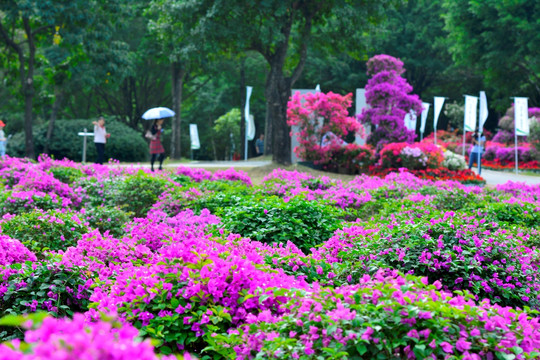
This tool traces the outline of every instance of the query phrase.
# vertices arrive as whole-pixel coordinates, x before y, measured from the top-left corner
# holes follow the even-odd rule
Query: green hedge
[[[105,153],[105,157],[130,162],[147,161],[149,152],[148,145],[141,133],[136,131],[124,124],[113,121],[107,121],[106,126],[107,131],[112,135],[106,144]],[[77,134],[85,129],[91,132],[93,131],[92,120],[78,119],[72,120],[56,120],[54,135],[50,148],[50,154],[57,159],[61,159],[66,158],[77,161],[81,161],[82,157],[83,138]],[[15,134],[8,143],[7,152],[10,156],[19,157],[25,157],[25,140],[24,133],[20,132]],[[43,124],[34,127],[33,131],[35,151],[38,155],[43,152],[46,136],[48,124]],[[91,162],[95,161],[97,156],[92,136],[87,139],[87,161]]]

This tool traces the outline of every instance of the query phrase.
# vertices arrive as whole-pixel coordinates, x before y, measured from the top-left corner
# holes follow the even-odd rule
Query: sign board
[[[192,150],[196,150],[200,149],[200,143],[199,139],[198,132],[197,124],[189,124],[190,132],[191,148]]]

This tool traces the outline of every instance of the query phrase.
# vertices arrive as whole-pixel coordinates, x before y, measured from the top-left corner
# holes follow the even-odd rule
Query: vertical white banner
[[[248,156],[248,136],[250,105],[250,98],[252,91],[253,87],[250,86],[246,86],[246,99],[244,112],[245,122],[245,128],[244,149],[244,160],[247,160]]]
[[[250,86],[246,86],[246,94],[245,111],[244,109],[245,115],[244,113],[246,123],[248,122],[250,111],[250,97],[252,93],[252,89],[254,89]]]
[[[465,95],[464,121],[464,132],[471,132],[476,129],[477,109],[478,102],[478,98],[470,95]]]
[[[488,117],[488,111],[487,100],[486,95],[484,91],[480,91],[480,100],[479,121],[479,127],[478,127],[480,134],[481,132],[482,134],[484,125]]]
[[[251,141],[255,138],[255,134],[256,130],[254,120],[254,116],[250,114],[248,124],[247,122],[246,135],[248,140]]]
[[[421,116],[421,120],[420,131],[422,134],[425,132],[425,127],[430,105],[429,103],[424,103],[424,102],[422,103],[423,109]]]
[[[520,97],[514,97],[514,106],[515,128],[515,134],[518,136],[525,136],[529,135],[529,129],[528,106],[528,98]]]
[[[197,124],[189,124],[190,133],[191,147],[192,150],[196,150],[200,149],[200,143],[199,139],[198,132]]]
[[[436,134],[438,119],[444,103],[445,99],[444,97],[434,97],[434,131]]]
[[[416,129],[417,116],[413,109],[411,110],[405,115],[404,120],[405,126],[408,130],[413,131],[417,130]]]

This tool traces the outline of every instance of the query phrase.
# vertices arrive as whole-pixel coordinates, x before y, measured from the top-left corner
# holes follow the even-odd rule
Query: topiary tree
[[[214,134],[213,142],[215,147],[215,155],[220,159],[227,160],[232,152],[240,152],[242,144],[240,133],[241,113],[238,108],[234,108],[216,120],[213,128]]]
[[[422,113],[422,103],[418,96],[412,94],[412,86],[401,76],[405,71],[402,61],[389,55],[380,54],[373,57],[367,62],[368,75],[372,76],[366,86],[366,100],[369,108],[363,110],[359,118],[360,122],[371,125],[372,130],[366,142],[380,150],[386,144],[396,142],[405,142],[412,143],[416,136],[414,131],[409,130],[405,127],[404,118],[407,113],[412,110],[418,114]]]
[[[499,130],[492,140],[494,142],[506,144],[512,144],[514,141],[514,106],[512,105],[506,112],[504,116],[499,119],[498,126]],[[529,118],[534,118],[538,121],[531,121],[531,130],[534,124],[540,122],[540,108],[529,108],[528,111]],[[518,136],[518,142],[525,142],[529,141],[526,137]]]

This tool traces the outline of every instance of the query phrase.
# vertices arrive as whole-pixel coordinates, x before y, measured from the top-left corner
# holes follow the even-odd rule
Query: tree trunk
[[[291,165],[291,147],[290,130],[287,124],[287,103],[289,98],[291,85],[289,80],[284,76],[282,68],[279,64],[271,64],[271,69],[267,81],[265,90],[267,110],[266,115],[265,154],[272,154],[274,162],[283,165]]]
[[[171,63],[172,75],[172,87],[173,109],[175,115],[172,122],[172,131],[170,155],[171,159],[181,159],[181,106],[182,98],[183,82],[187,71],[177,62]]]
[[[50,150],[50,144],[53,137],[55,121],[56,121],[58,113],[64,97],[64,92],[56,87],[55,92],[56,94],[54,103],[52,108],[47,131],[45,144],[44,145],[44,153],[49,154]]]

